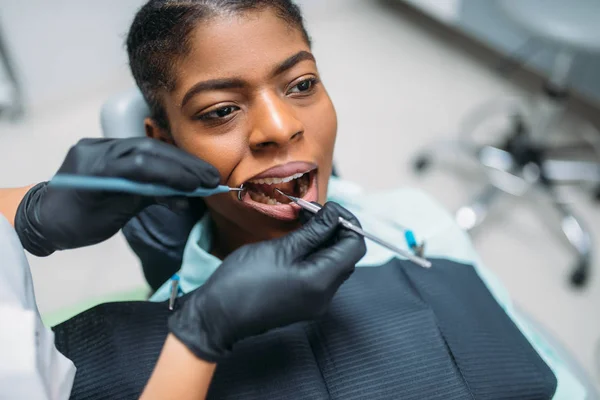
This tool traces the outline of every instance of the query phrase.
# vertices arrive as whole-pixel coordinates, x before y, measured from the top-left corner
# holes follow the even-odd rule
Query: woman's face
[[[337,127],[336,114],[332,103],[320,79],[314,58],[300,31],[287,24],[270,10],[247,15],[218,18],[202,24],[190,34],[190,53],[175,66],[176,88],[162,97],[171,129],[171,139],[151,122],[147,121],[147,130],[151,136],[173,141],[175,145],[209,162],[219,170],[224,186],[237,187],[243,184],[246,189],[241,202],[234,191],[205,199],[218,230],[246,232],[251,242],[280,236],[298,226],[299,206],[287,204],[287,200],[273,190],[279,187],[283,192],[312,201],[325,202],[328,182],[332,167],[332,157]]]

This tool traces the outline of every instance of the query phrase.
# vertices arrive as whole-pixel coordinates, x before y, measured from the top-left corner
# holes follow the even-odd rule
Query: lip
[[[317,165],[304,162],[294,162],[283,165],[274,167],[259,174],[249,180],[274,177],[279,178],[290,176],[296,173],[311,173],[310,181],[308,190],[302,199],[310,202],[314,202],[318,200],[318,174]],[[253,200],[248,192],[245,192],[242,198],[242,204],[246,207],[250,208],[275,219],[286,221],[293,221],[298,219],[301,207],[295,203],[276,205],[269,205],[257,202]]]
[[[292,162],[281,165],[276,166],[266,170],[246,180],[247,181],[258,179],[267,178],[284,178],[293,175],[297,173],[304,173],[309,172],[317,168],[317,164],[301,161]]]

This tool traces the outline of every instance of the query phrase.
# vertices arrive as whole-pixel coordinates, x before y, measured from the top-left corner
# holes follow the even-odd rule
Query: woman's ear
[[[165,129],[159,126],[157,122],[153,118],[147,117],[144,121],[145,132],[147,137],[154,139],[159,140],[166,143],[174,145],[175,144],[172,137],[169,132]]]

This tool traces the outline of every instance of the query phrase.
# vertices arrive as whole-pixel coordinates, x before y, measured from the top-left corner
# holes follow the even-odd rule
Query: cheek
[[[222,183],[225,183],[233,170],[239,163],[247,149],[247,142],[242,135],[237,135],[232,133],[211,135],[179,130],[177,134],[173,132],[173,137],[176,145],[180,148],[198,157],[212,165],[219,170],[222,179]]]
[[[326,201],[328,184],[332,169],[333,159],[333,153],[337,132],[337,117],[335,109],[330,99],[327,95],[324,100],[319,106],[307,111],[307,116],[305,125],[307,138],[311,143],[311,148],[318,154],[319,168],[318,184],[319,190],[319,202],[322,204]]]
[[[324,157],[331,163],[337,132],[337,116],[333,104],[328,96],[324,96],[323,100],[318,106],[307,112],[306,121],[306,132],[310,135],[312,140],[322,152]]]

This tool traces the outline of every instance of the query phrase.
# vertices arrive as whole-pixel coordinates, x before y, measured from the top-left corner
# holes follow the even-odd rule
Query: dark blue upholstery
[[[419,399],[550,399],[556,388],[556,379],[550,370],[494,299],[472,267],[443,260],[434,260],[432,269],[424,269],[404,261],[394,260],[383,266],[358,268],[336,295],[327,314],[318,321],[300,323],[245,340],[236,346],[230,358],[218,365],[209,394],[211,399]],[[166,303],[131,302],[100,305],[54,328],[57,348],[75,363],[77,370],[72,399],[136,399],[150,374],[167,332],[166,323],[169,313]]]

